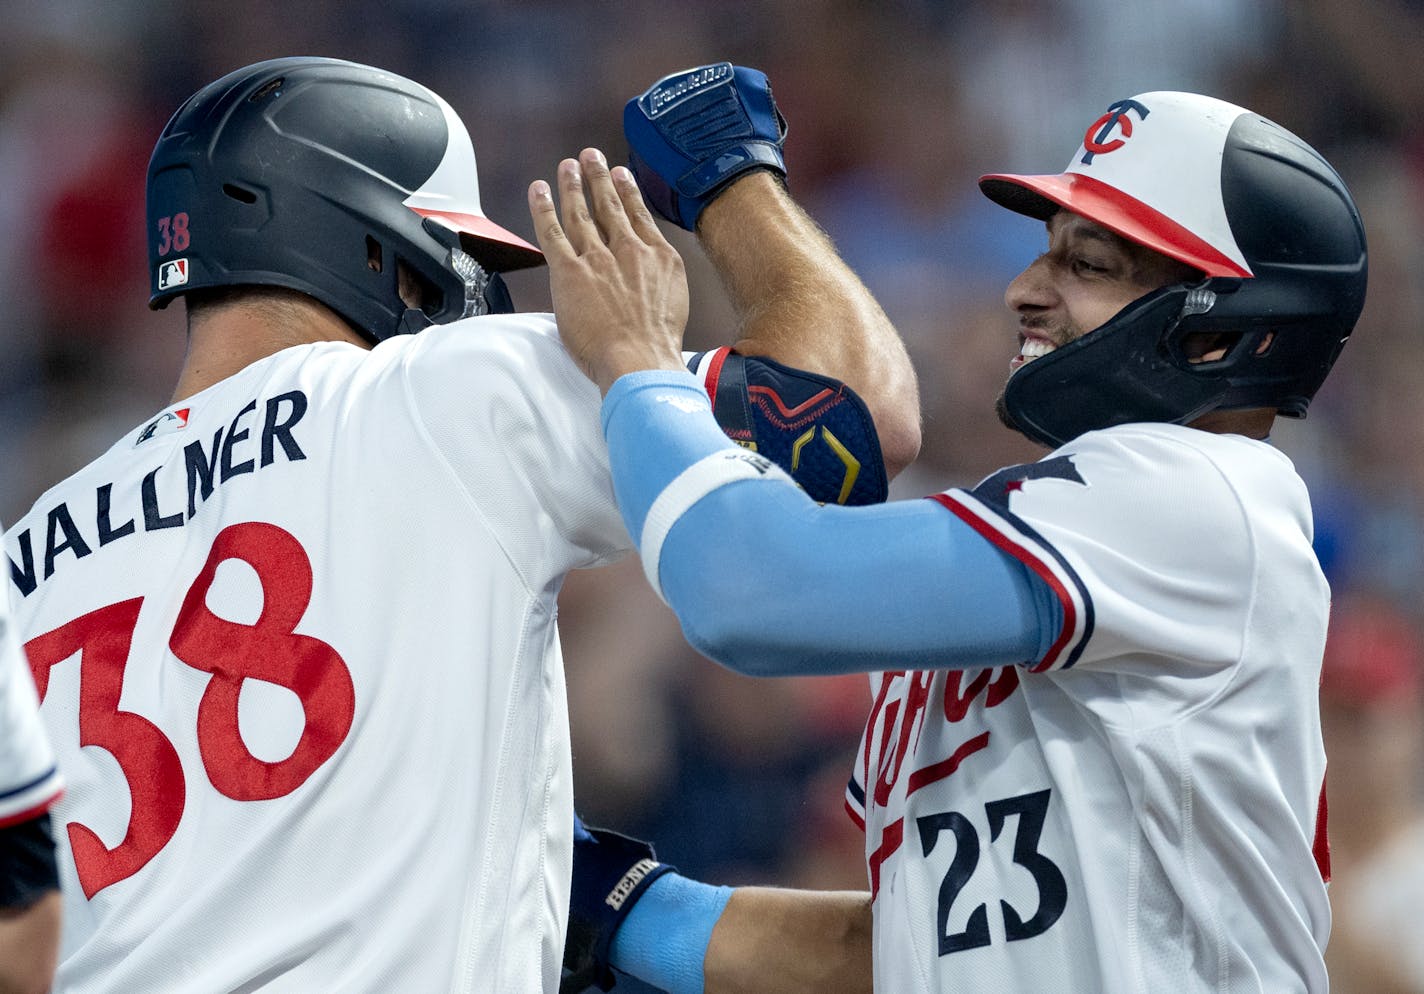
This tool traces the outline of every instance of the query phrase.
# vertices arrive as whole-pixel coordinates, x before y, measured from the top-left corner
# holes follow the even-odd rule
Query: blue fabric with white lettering
[[[631,150],[630,166],[650,207],[662,217],[692,232],[703,209],[733,178],[753,169],[767,169],[782,177],[787,174],[782,151],[787,125],[774,104],[766,76],[759,71],[724,63],[701,66],[664,77],[625,106],[624,131]]]
[[[657,861],[651,844],[607,830],[587,828],[575,812],[572,887],[560,990],[568,994],[574,994],[595,986],[604,991],[612,990],[615,980],[610,968],[610,946],[630,912],[655,881],[675,868]]]
[[[671,994],[703,994],[705,985],[704,962],[711,935],[732,893],[732,887],[708,885],[670,872],[661,877],[645,891],[639,902],[629,913],[614,939],[609,959],[614,967]]]
[[[1022,663],[1045,653],[1062,626],[1061,607],[1048,586],[954,515],[928,499],[854,508],[818,505],[796,488],[769,478],[733,482],[701,498],[671,527],[661,553],[660,584],[693,647],[735,670],[752,675],[815,675],[906,668],[975,668]],[[619,504],[631,535],[640,540],[643,522],[653,501],[681,471],[709,453],[730,446],[711,415],[704,390],[691,374],[647,371],[619,378],[604,400],[603,417]]]

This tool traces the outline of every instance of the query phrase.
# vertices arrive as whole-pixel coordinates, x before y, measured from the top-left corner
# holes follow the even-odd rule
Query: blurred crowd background
[[[703,0],[598,4],[551,0],[394,0],[359,7],[336,1],[0,0],[0,378],[0,520],[14,521],[40,494],[167,403],[184,345],[182,308],[148,312],[142,191],[148,151],[169,115],[191,91],[235,67],[278,55],[317,54],[379,64],[436,88],[462,113],[476,142],[485,212],[532,240],[523,194],[529,179],[552,176],[557,160],[593,143],[622,158],[621,106],[662,74],[723,58],[766,69],[789,125],[789,185],[875,292],[909,344],[923,385],[925,442],[922,459],[895,484],[898,497],[920,497],[1041,454],[999,426],[991,409],[1015,346],[1003,286],[1044,247],[1043,227],[990,205],[974,182],[988,171],[1059,172],[1090,122],[1114,99],[1154,89],[1195,89],[1237,102],[1277,120],[1322,150],[1347,180],[1364,214],[1371,250],[1370,296],[1358,331],[1303,424],[1283,423],[1275,438],[1313,488],[1318,548],[1333,585],[1334,613],[1324,683],[1336,919],[1329,959],[1339,994],[1424,991],[1424,947],[1411,927],[1424,892],[1424,663],[1424,370],[1419,323],[1424,310],[1424,3],[1419,0],[955,0]],[[692,654],[633,562],[570,580],[560,607],[571,694],[579,807],[588,820],[651,837],[683,871],[719,881],[864,888],[862,839],[842,810],[843,789],[869,700],[865,678],[752,682]],[[731,341],[735,320],[690,235],[671,233],[689,261],[694,305],[689,348]],[[542,270],[510,279],[521,310],[549,306]]]

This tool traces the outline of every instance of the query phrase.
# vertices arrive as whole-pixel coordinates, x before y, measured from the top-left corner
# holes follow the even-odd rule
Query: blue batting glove
[[[664,218],[692,232],[703,209],[737,177],[750,170],[767,169],[784,178],[787,172],[781,150],[788,129],[772,98],[767,77],[759,71],[722,62],[667,75],[625,106],[624,129],[631,150],[630,164],[650,208]]]
[[[656,860],[652,845],[604,829],[587,829],[575,813],[572,891],[560,989],[561,994],[577,994],[593,986],[608,992],[614,987],[615,976],[609,964],[609,952],[614,936],[632,907],[655,879],[675,869]]]

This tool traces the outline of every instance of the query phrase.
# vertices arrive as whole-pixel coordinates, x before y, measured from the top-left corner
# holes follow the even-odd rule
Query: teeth
[[[1025,341],[1021,348],[1020,353],[1026,360],[1040,357],[1054,351],[1056,347],[1052,344],[1038,339],[1031,339]]]

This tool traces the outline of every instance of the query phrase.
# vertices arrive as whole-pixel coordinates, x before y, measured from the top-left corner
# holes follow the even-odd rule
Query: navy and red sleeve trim
[[[1063,620],[1059,634],[1039,660],[1025,665],[1034,673],[1069,668],[1076,663],[1092,634],[1094,626],[1094,609],[1090,592],[1079,574],[1052,544],[1016,514],[992,507],[965,491],[955,490],[928,498],[945,507],[992,544],[1021,563],[1048,586],[1060,604]]]
[[[0,792],[0,828],[32,819],[47,811],[63,793],[63,782],[56,766],[51,766],[48,770],[27,782]]]

